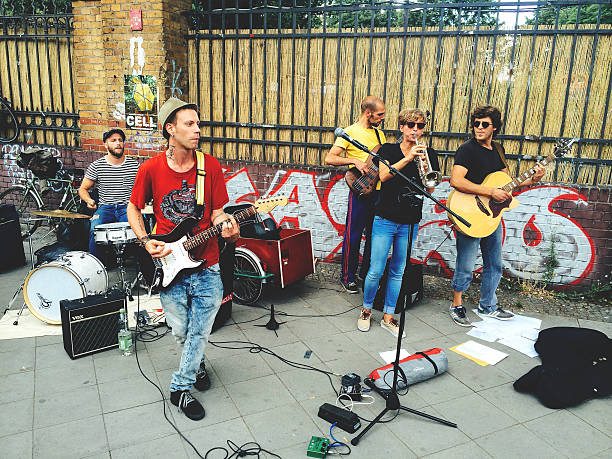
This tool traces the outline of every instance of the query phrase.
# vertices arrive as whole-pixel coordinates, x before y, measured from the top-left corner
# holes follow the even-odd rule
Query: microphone
[[[358,148],[365,151],[370,153],[370,150],[364,145],[347,134],[342,128],[338,127],[339,128],[336,128],[334,132],[335,136],[340,137],[344,139]]]

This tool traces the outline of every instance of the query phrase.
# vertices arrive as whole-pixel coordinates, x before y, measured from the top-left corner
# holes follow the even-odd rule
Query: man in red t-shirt
[[[167,234],[186,218],[196,218],[196,150],[200,137],[199,118],[196,106],[175,98],[169,98],[161,108],[158,115],[163,136],[169,141],[166,152],[144,162],[138,171],[127,210],[130,225],[147,252],[154,258],[162,258],[172,252],[163,240],[155,239],[155,234]],[[201,391],[210,388],[210,381],[204,365],[204,352],[215,317],[221,304],[223,290],[218,262],[219,256],[216,237],[190,251],[191,258],[204,261],[198,268],[180,271],[171,284],[160,292],[161,302],[165,312],[166,320],[178,342],[184,344],[179,368],[173,375],[170,387],[170,400],[192,420],[200,420],[206,415],[201,403],[190,394],[192,386]],[[239,226],[233,217],[224,213],[223,206],[229,201],[221,166],[214,157],[205,154],[204,201],[203,211],[191,233],[198,233],[214,225],[222,224],[221,236],[232,243],[239,238]],[[153,234],[147,235],[141,211],[151,198],[157,223]]]

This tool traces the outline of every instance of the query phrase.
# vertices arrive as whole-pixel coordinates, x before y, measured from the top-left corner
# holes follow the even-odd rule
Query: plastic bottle
[[[118,346],[120,351],[124,356],[128,356],[132,354],[133,350],[133,341],[132,332],[128,330],[126,318],[125,309],[120,309],[119,321],[118,342]]]

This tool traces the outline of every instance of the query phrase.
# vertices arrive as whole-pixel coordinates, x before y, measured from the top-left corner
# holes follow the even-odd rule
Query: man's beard
[[[124,150],[123,148],[118,148],[116,149],[110,149],[108,150],[110,154],[116,158],[120,158],[123,156]]]

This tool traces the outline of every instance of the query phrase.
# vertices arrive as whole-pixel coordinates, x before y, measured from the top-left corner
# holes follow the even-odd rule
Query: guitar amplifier
[[[118,349],[119,310],[125,307],[127,315],[127,307],[124,293],[117,290],[110,290],[108,293],[88,296],[84,298],[72,300],[60,300],[60,308],[64,347],[70,358],[74,359],[98,352],[113,348]]]

